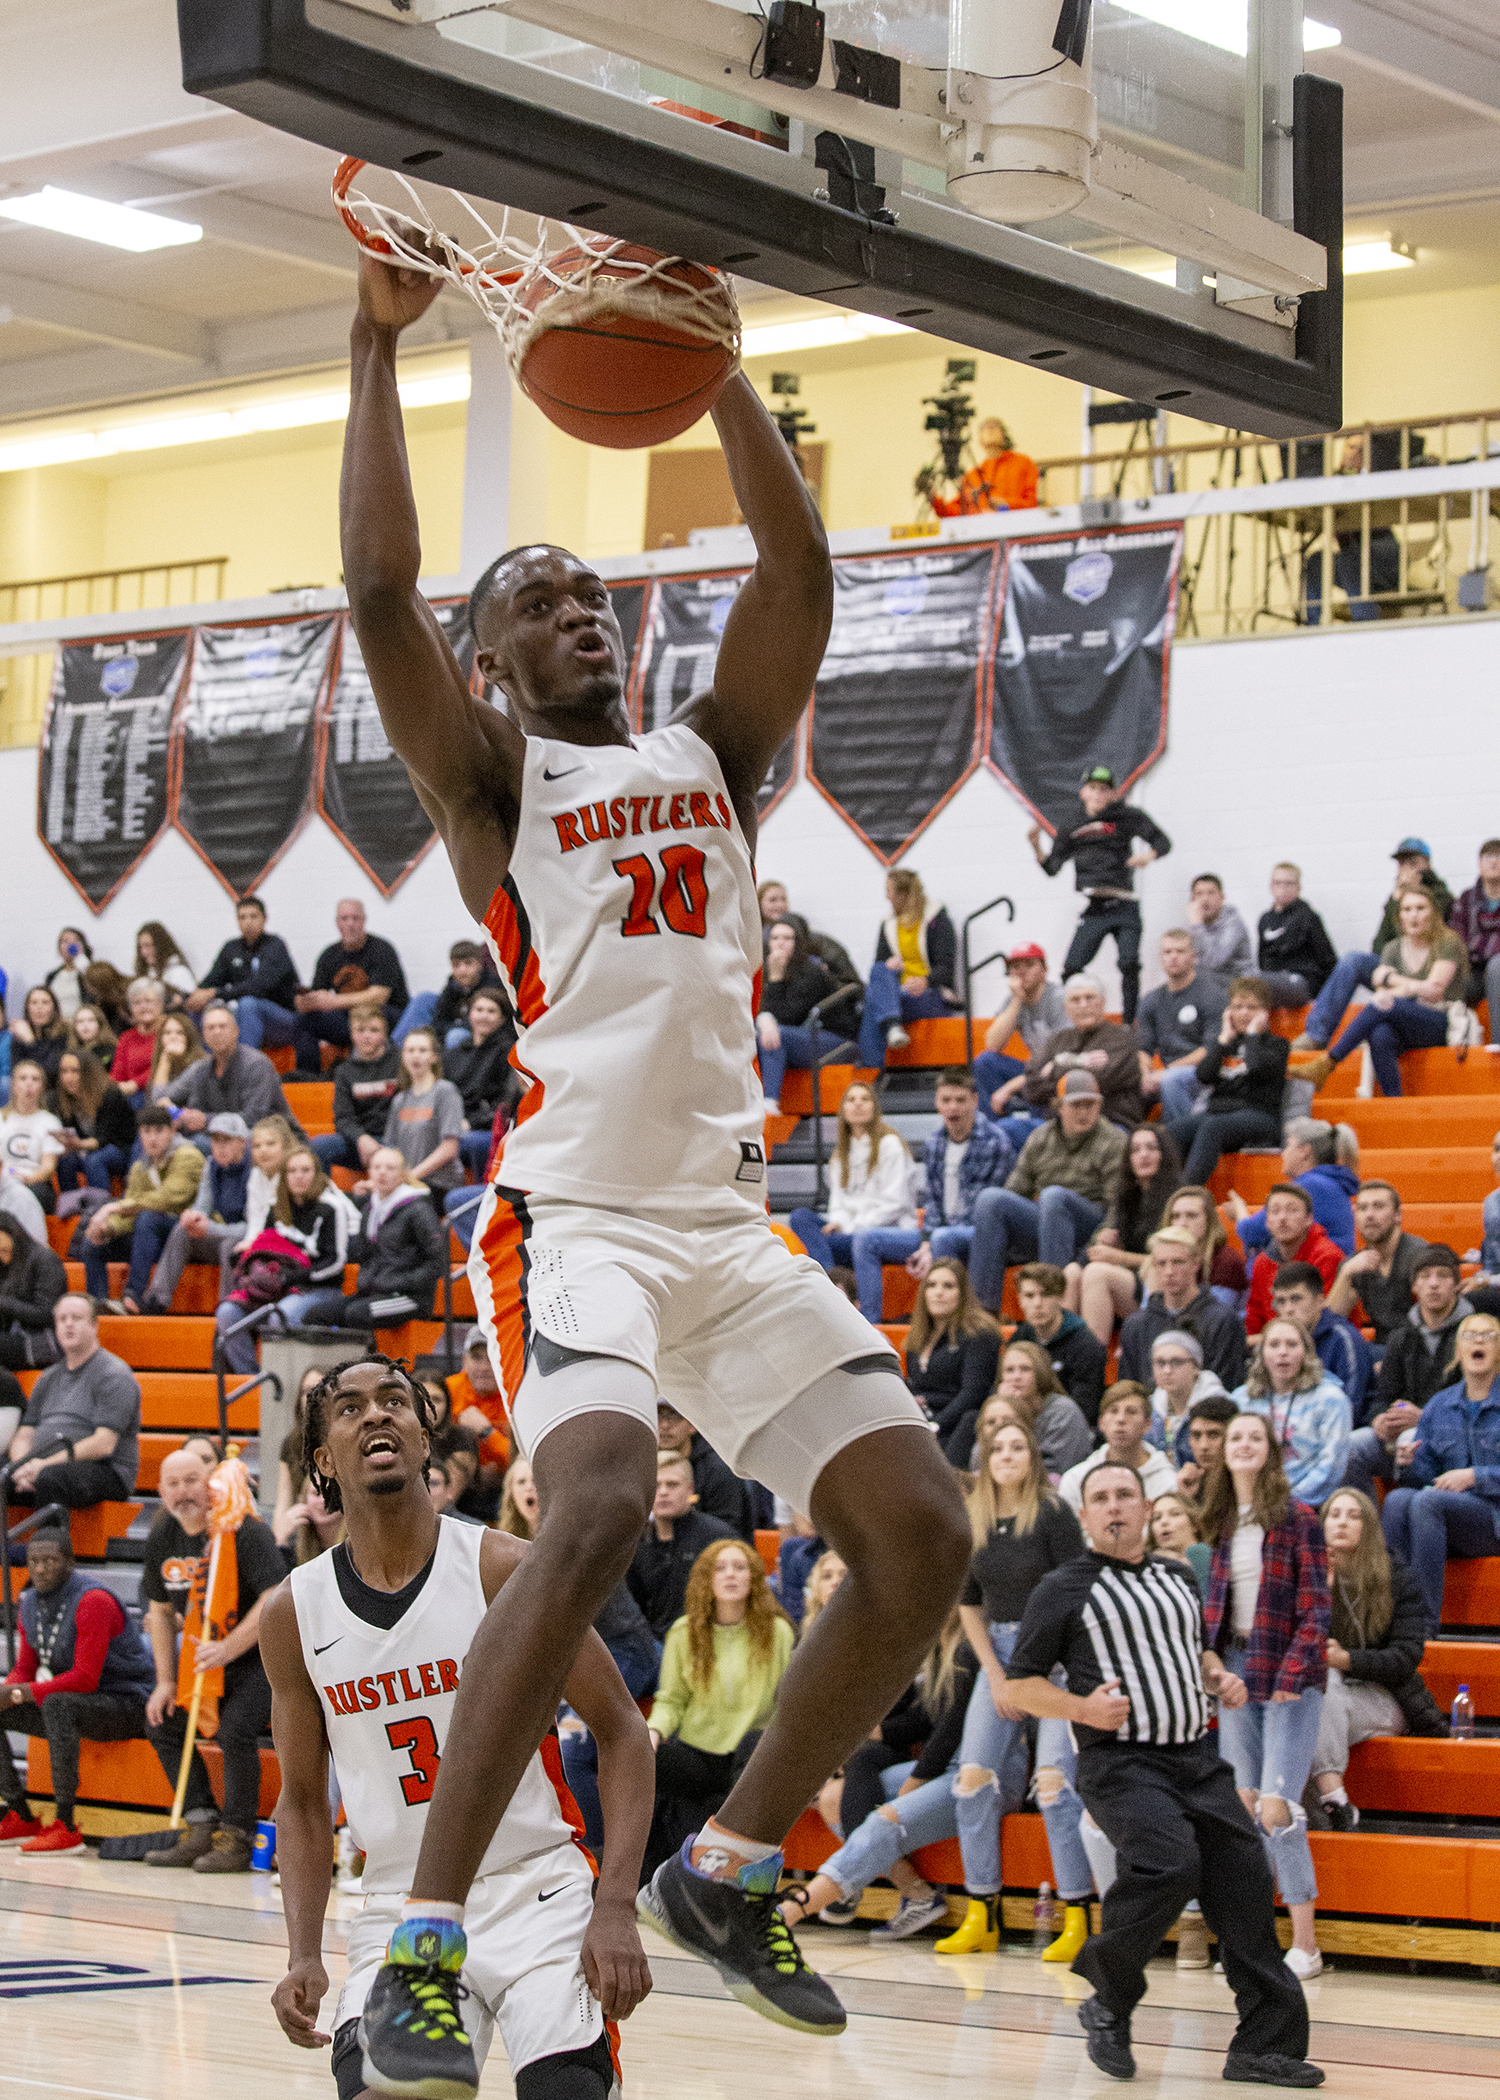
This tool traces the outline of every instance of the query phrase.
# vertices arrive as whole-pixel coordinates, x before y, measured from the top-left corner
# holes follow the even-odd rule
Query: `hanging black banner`
[[[256,889],[298,832],[309,808],[315,746],[315,714],[329,668],[339,615],[329,613],[288,620],[198,629],[190,678],[177,729],[180,750],[173,818],[179,829],[234,896]]]
[[[723,628],[734,599],[749,569],[660,578],[650,586],[629,689],[630,712],[636,728],[644,732],[664,726],[679,706],[711,684]],[[777,753],[758,794],[758,815],[763,819],[780,802],[796,776],[797,737],[794,731]]]
[[[1002,611],[994,655],[992,716],[987,761],[1035,815],[1052,827],[1075,805],[1079,779],[1091,764],[1107,764],[1126,788],[1165,748],[1170,645],[1175,621],[1181,527],[1090,532],[1007,542]]]
[[[38,832],[45,846],[93,910],[100,913],[156,839],[167,819],[169,794],[169,731],[188,655],[189,631],[184,630],[60,646],[41,744],[38,778]]]
[[[626,666],[627,688],[635,667],[635,659],[641,635],[642,622],[648,585],[642,581],[608,585],[610,600],[621,630]]]
[[[886,866],[896,862],[978,765],[997,554],[993,544],[834,561],[834,623],[815,689],[810,721],[808,776]]]

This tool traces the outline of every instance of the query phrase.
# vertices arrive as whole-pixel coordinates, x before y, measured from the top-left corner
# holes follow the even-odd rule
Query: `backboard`
[[[1302,69],[1304,45],[1334,36],[1304,22],[1300,0],[869,0],[491,0],[177,0],[185,86],[269,124],[417,181],[710,263],[779,290],[820,298],[1202,420],[1277,438],[1338,427],[1341,417],[1341,90]]]

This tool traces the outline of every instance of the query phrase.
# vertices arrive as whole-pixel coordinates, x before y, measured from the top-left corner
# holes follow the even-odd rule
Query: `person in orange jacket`
[[[930,497],[932,509],[939,516],[971,515],[985,512],[1036,507],[1038,499],[1038,477],[1036,463],[1028,456],[1015,450],[1009,429],[1000,418],[987,418],[979,425],[979,441],[984,458],[963,476],[956,498]]]

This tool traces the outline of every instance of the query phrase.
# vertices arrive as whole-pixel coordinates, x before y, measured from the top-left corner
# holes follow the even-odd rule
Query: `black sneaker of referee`
[[[636,1899],[639,1920],[680,1948],[712,1964],[735,1999],[773,2022],[809,2034],[832,2037],[844,2032],[847,2015],[832,1990],[805,1962],[795,1940],[780,1915],[776,1893],[783,1860],[779,1851],[760,1863],[743,1866],[732,1880],[705,1875],[688,1863],[693,1840],[689,1838],[679,1854],[666,1861]]]
[[[1097,1994],[1079,2006],[1079,2018],[1085,2032],[1088,2057],[1098,2069],[1118,2080],[1131,2080],[1136,2074],[1136,2066],[1130,2044],[1130,2014],[1112,2011]]]
[[[1257,2056],[1242,2052],[1231,2052],[1226,2057],[1222,2077],[1227,2081],[1306,2089],[1322,2086],[1326,2075],[1322,2068],[1308,2061],[1274,2053]]]

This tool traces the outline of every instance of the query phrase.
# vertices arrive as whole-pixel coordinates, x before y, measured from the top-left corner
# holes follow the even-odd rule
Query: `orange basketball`
[[[517,375],[523,390],[556,426],[590,444],[621,450],[657,446],[682,433],[709,410],[734,367],[738,322],[728,282],[702,266],[681,259],[654,270],[663,259],[652,251],[600,236],[551,257],[519,301],[529,319]]]

